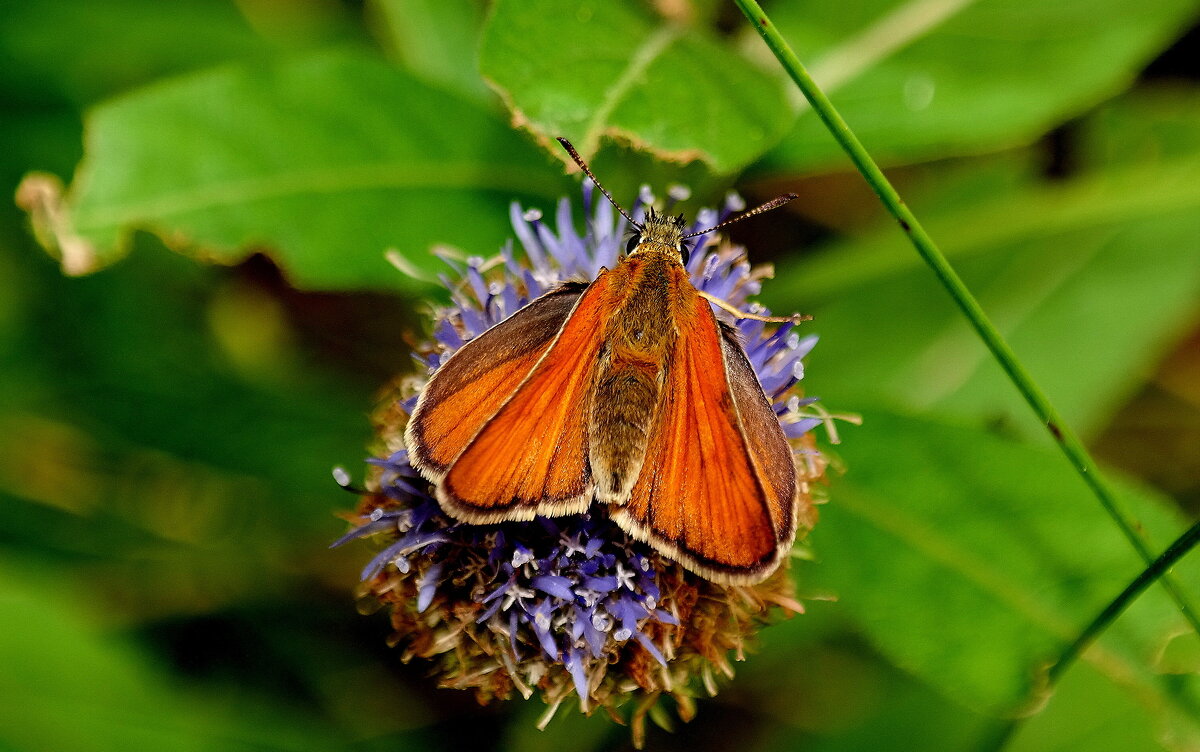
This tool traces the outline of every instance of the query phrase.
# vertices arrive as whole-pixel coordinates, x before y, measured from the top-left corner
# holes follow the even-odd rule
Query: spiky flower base
[[[597,707],[637,726],[656,698],[670,694],[683,721],[692,717],[696,695],[716,695],[718,677],[733,677],[732,661],[742,659],[748,643],[763,623],[801,611],[786,565],[762,583],[750,586],[721,586],[700,578],[635,541],[597,513],[490,526],[458,525],[436,510],[400,506],[383,492],[365,496],[358,530],[392,528],[396,540],[384,553],[393,566],[379,566],[363,581],[363,597],[389,609],[393,632],[390,640],[406,662],[416,658],[432,660],[441,687],[473,690],[480,703],[538,693],[550,708],[545,720],[563,703],[576,696],[585,713]]]

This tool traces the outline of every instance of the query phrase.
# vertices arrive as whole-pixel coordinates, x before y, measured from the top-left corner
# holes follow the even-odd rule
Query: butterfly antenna
[[[588,166],[568,140],[562,137],[557,137],[557,141],[562,145],[575,162],[582,170],[601,191],[608,200],[620,213],[625,218],[635,227],[643,230],[643,226],[634,220],[632,216],[623,208],[616,201],[606,188],[602,185],[591,171]]]
[[[684,239],[700,236],[709,232],[720,229],[735,223],[762,213],[775,209],[797,198],[798,194],[789,193],[780,196],[768,202],[709,228],[684,235]]]

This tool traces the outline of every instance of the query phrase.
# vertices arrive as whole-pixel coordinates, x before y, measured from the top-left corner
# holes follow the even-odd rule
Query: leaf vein
[[[668,25],[659,28],[648,37],[629,59],[628,64],[608,89],[586,126],[583,139],[581,152],[586,156],[592,156],[599,147],[599,138],[606,128],[609,118],[634,85],[656,59],[676,40],[682,35],[682,29],[676,26]]]

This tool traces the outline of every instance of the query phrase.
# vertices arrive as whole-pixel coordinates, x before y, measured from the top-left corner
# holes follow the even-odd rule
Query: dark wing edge
[[[718,319],[727,381],[747,446],[747,451],[755,466],[764,489],[772,489],[772,515],[781,552],[785,554],[791,549],[796,537],[800,488],[793,450],[780,422],[746,354],[737,329]]]

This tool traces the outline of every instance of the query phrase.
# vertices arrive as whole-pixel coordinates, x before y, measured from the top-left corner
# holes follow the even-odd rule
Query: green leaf
[[[1027,142],[1120,90],[1158,52],[1189,26],[1198,13],[1195,0],[1155,0],[1134,4],[1118,0],[1068,0],[1052,3],[1029,0],[875,0],[850,6],[829,0],[772,3],[771,17],[876,160],[891,164],[977,152]],[[806,110],[792,133],[768,157],[773,169],[812,170],[846,167],[844,156],[819,120]]]
[[[476,100],[491,101],[493,97],[479,73],[478,62],[479,37],[483,24],[483,6],[473,0],[375,0],[370,6],[378,19],[378,31],[389,54],[415,74]]]
[[[240,335],[254,338],[262,354],[287,368],[255,371],[234,363],[214,311],[227,304],[235,272],[198,264],[145,241],[129,262],[84,279],[68,279],[28,249],[0,266],[0,298],[13,305],[0,352],[0,506],[5,545],[56,564],[77,563],[128,597],[121,607],[139,615],[205,611],[234,602],[287,595],[309,566],[351,584],[360,565],[349,551],[332,556],[324,548],[345,526],[332,513],[353,506],[353,499],[331,482],[330,467],[341,463],[357,474],[371,430],[365,414],[381,376],[356,374],[350,366],[334,372],[297,351],[298,324],[290,314],[258,305],[232,324]],[[382,309],[371,317],[400,331],[404,321]],[[0,259],[9,260],[4,234],[0,234]],[[407,353],[397,348],[394,364],[408,360]],[[349,343],[337,347],[345,357]]]
[[[1178,160],[1193,160],[1200,147],[1200,136],[1195,125],[1200,121],[1200,91],[1195,86],[1180,84],[1171,85],[1161,84],[1153,87],[1135,90],[1106,104],[1078,124],[1078,142],[1076,159],[1085,165],[1158,166],[1168,167]]]
[[[763,749],[850,752],[907,748],[901,740],[919,737],[922,749],[955,750],[985,750],[1000,724],[1007,724],[1008,718],[996,719],[962,703],[963,697],[936,690],[920,678],[893,665],[861,641],[840,601],[808,600],[806,614],[763,629],[755,655],[737,669],[737,676],[714,701],[731,703],[739,714],[751,710],[763,718],[757,725],[768,742]],[[1163,727],[1145,709],[1146,696],[1140,697],[1089,663],[1080,663],[1067,674],[1045,706],[1014,736],[1006,750],[1087,750],[1121,752],[1164,749],[1158,740]],[[802,588],[810,581],[811,568],[802,565],[795,572]],[[704,722],[712,711],[712,704],[705,706],[697,723]],[[1087,738],[1088,744],[1072,744],[1071,740]],[[841,593],[843,601],[854,594]]]
[[[773,145],[793,118],[782,84],[700,30],[652,18],[629,0],[593,0],[568,4],[553,0],[498,0],[484,31],[480,58],[482,71],[512,106],[515,120],[546,140],[560,135],[571,139],[586,159],[596,152],[603,138],[616,138],[675,161],[703,160],[719,173],[735,172]]]
[[[1160,752],[1167,749],[1186,750],[1195,748],[1195,726],[1186,719],[1171,720],[1162,716],[1173,713],[1161,704],[1152,712],[1147,712],[1146,703],[1155,704],[1158,698],[1143,695],[1140,699],[1094,664],[1081,664],[1072,668],[1060,683],[1045,708],[1026,720],[1005,748],[1005,752],[1074,752],[1085,749],[1091,752]]]
[[[916,674],[954,699],[994,714],[1012,712],[1035,696],[1036,675],[1143,566],[1053,449],[1040,449],[1002,440],[980,431],[870,409],[864,413],[864,428],[852,432],[838,451],[850,471],[833,482],[831,499],[810,539],[819,562],[802,570],[805,587],[835,592],[839,609],[852,616],[871,641],[897,665]],[[1144,595],[1083,658],[1119,685],[1125,686],[1176,722],[1192,710],[1185,690],[1158,680],[1151,665],[1157,652],[1184,624],[1165,594],[1155,588]],[[1124,483],[1120,494],[1161,549],[1181,528],[1162,498]],[[1183,561],[1176,573],[1187,588],[1199,586],[1198,561]]]
[[[986,718],[890,663],[863,642],[838,602],[813,600],[806,603],[806,614],[766,628],[760,633],[761,647],[738,671],[735,680],[716,697],[756,711],[776,722],[772,742],[762,748],[783,751],[801,749],[807,752],[848,752],[904,748],[894,740],[920,738],[922,749],[969,750]],[[802,589],[808,581],[809,567],[803,565],[794,570]]]
[[[150,229],[177,249],[223,263],[237,262],[256,249],[269,253],[297,286],[323,289],[414,286],[413,280],[388,267],[383,253],[395,248],[412,274],[429,277],[445,268],[429,251],[435,244],[448,244],[474,254],[492,254],[510,235],[507,206],[512,199],[555,196],[559,170],[489,112],[368,57],[339,53],[310,56],[262,68],[226,68],[166,82],[98,107],[87,119],[88,149],[62,213],[49,221],[41,211],[43,235],[52,234],[66,251],[64,261],[70,272],[91,271],[123,256],[131,229]]]
[[[78,608],[79,593],[72,593],[58,580],[21,569],[5,559],[0,576],[0,661],[6,668],[0,675],[0,745],[20,749],[51,749],[61,752],[80,752],[112,750],[319,750],[332,748],[334,736],[318,724],[280,707],[264,707],[253,702],[230,703],[180,690],[129,645],[102,634]]]
[[[1095,432],[1143,377],[1143,371],[1172,344],[1192,316],[1192,304],[1200,291],[1200,267],[1195,262],[1200,234],[1199,160],[1194,156],[1163,168],[1137,167],[1048,186],[1030,187],[967,207],[927,212],[926,228],[940,243],[990,316],[1071,424],[1085,433]],[[813,262],[784,265],[775,283],[766,287],[767,299],[777,308],[802,307],[817,318],[811,327],[823,337],[812,357],[810,390],[843,409],[865,400],[889,399],[907,408],[949,411],[981,421],[1002,421],[1032,436],[1045,433],[1027,418],[1027,409],[991,357],[891,224],[861,240],[841,243],[824,250]]]
[[[0,91],[11,90],[30,100],[65,98],[85,104],[167,74],[178,73],[231,60],[249,60],[267,54],[321,44],[358,41],[362,35],[352,15],[333,3],[301,2],[278,8],[269,3],[240,3],[229,0],[176,0],[168,4],[145,0],[98,0],[86,3],[4,3],[0,8],[0,49],[5,53],[5,65],[0,68]]]
[[[289,290],[257,264],[234,270],[196,264],[140,234],[131,260],[83,280],[63,277],[4,216],[0,220],[0,559],[17,555],[90,593],[102,621],[140,632],[180,661],[140,681],[155,695],[160,684],[193,704],[216,697],[219,707],[188,710],[237,719],[264,740],[257,749],[290,749],[286,734],[275,734],[269,701],[260,718],[257,703],[272,695],[287,712],[318,718],[310,747],[394,750],[431,747],[409,742],[399,731],[431,723],[432,711],[389,670],[396,658],[383,647],[383,625],[354,613],[352,589],[368,553],[365,547],[326,548],[346,527],[336,515],[354,506],[355,498],[332,483],[330,467],[341,463],[360,479],[373,392],[386,375],[411,361],[406,349],[396,346],[396,332],[408,329],[398,299],[379,296],[302,295]],[[41,665],[48,675],[29,685],[55,703],[57,687],[93,686],[107,676],[83,660]],[[234,361],[223,326],[260,343],[263,356],[291,367],[280,374]],[[203,741],[225,730],[216,719],[175,743],[146,742],[151,749],[243,749],[229,740]],[[272,298],[286,322],[282,333],[264,304],[225,324],[217,313],[235,294]],[[97,749],[139,749],[132,738],[122,745],[109,738],[139,724],[153,725],[157,704],[131,708],[129,723],[97,735]],[[359,350],[372,340],[392,351],[390,363],[363,362]],[[55,603],[79,603],[80,594],[57,588],[44,596]],[[22,724],[0,718],[0,750],[7,730]],[[48,741],[16,748],[74,749]],[[78,711],[82,735],[91,722],[88,708]],[[282,348],[260,334],[264,330],[285,344]],[[63,639],[58,631],[46,630],[48,640]]]
[[[166,5],[147,0],[111,0],[80,4],[44,3],[5,3],[0,9],[0,48],[5,52],[6,64],[0,67],[0,90],[18,91],[30,97],[48,98],[47,93],[83,103],[142,82],[157,74],[172,73],[237,57],[248,57],[268,47],[246,22],[233,3],[204,0],[184,0]]]

